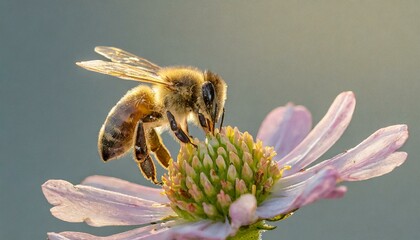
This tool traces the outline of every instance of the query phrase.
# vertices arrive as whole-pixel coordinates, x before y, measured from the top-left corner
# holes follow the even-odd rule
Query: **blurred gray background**
[[[47,231],[73,230],[105,235],[127,230],[132,227],[116,227],[96,228],[81,224],[63,222],[49,215],[50,206],[44,198],[40,187],[47,179],[65,179],[76,184],[89,175],[100,174],[117,177],[143,184],[152,185],[143,179],[130,156],[105,164],[99,158],[97,151],[97,133],[111,107],[136,83],[89,72],[77,67],[74,63],[79,60],[99,59],[92,49],[98,45],[117,46],[144,57],[162,66],[173,65],[191,65],[218,72],[229,83],[226,124],[234,125],[255,135],[264,116],[271,110],[290,101],[307,106],[313,113],[314,123],[320,120],[337,94],[345,90],[354,90],[358,102],[352,123],[342,138],[323,158],[328,158],[355,145],[379,128],[398,123],[407,123],[410,128],[410,139],[404,148],[409,154],[408,162],[390,174],[369,181],[346,184],[350,190],[343,200],[325,200],[301,209],[291,218],[276,224],[279,228],[264,235],[266,239],[418,239],[420,222],[419,191],[420,173],[419,123],[420,57],[420,3],[415,1],[182,1],[40,0],[36,1],[0,0],[0,235],[0,239],[45,239]],[[174,155],[177,151],[177,144],[165,134],[165,141]]]

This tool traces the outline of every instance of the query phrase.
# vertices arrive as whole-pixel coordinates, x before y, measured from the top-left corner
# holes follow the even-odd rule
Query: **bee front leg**
[[[183,124],[181,126],[182,129],[186,129],[184,131],[190,138],[194,138],[190,135],[189,134],[189,130],[188,121],[186,120],[184,120]]]
[[[175,135],[181,142],[185,143],[189,143],[196,147],[197,147],[191,140],[191,139],[182,129],[178,124],[175,119],[175,118],[171,112],[169,111],[167,111],[167,117],[170,124],[170,127],[172,131],[173,131]]]
[[[224,120],[225,112],[225,108],[223,108],[221,119],[220,125],[219,128],[219,133],[222,129]]]
[[[205,132],[206,134],[210,132],[209,131],[206,118],[204,116],[202,113],[198,113],[198,116],[199,122],[202,128]]]
[[[145,177],[145,178],[150,180],[154,183],[157,184],[161,184],[157,181],[156,176],[156,171],[155,166],[149,154],[149,152],[147,146],[145,132],[142,121],[139,121],[137,126],[135,138],[134,149],[134,156],[139,168]]]

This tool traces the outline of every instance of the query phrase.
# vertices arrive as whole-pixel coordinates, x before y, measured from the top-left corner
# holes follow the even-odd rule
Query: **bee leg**
[[[219,133],[222,129],[224,120],[225,112],[225,108],[223,108],[221,119],[220,125],[219,128]]]
[[[207,134],[209,131],[206,119],[203,114],[199,113],[198,112],[198,116],[199,122],[201,126],[205,132]]]
[[[183,122],[185,123],[180,126],[182,127],[180,128],[185,129],[185,132],[190,138],[191,139],[195,138],[193,136],[189,134],[189,130],[188,121],[186,120]]]
[[[185,143],[189,143],[196,147],[198,146],[193,143],[192,144],[191,138],[183,131],[181,127],[179,127],[173,115],[170,111],[167,111],[167,117],[169,121],[171,130],[173,131],[175,135],[181,142]]]
[[[182,123],[181,128],[185,129],[185,133],[191,137],[189,138],[194,138],[190,135],[189,134],[189,128],[187,120],[185,120],[183,124]]]
[[[156,129],[150,129],[147,136],[147,140],[149,144],[150,148],[150,150],[154,153],[156,158],[163,167],[167,168],[171,159],[170,153],[169,152],[167,148],[163,144],[161,139],[155,130]]]
[[[145,177],[147,179],[151,180],[151,181],[156,184],[160,184],[159,183],[156,178],[156,170],[153,162],[149,154],[147,146],[145,132],[142,121],[139,121],[137,126],[135,138],[134,152],[134,156],[139,168]]]

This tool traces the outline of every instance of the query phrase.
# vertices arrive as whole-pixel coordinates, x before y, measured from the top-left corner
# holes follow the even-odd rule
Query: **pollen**
[[[258,205],[267,198],[273,185],[281,178],[283,170],[279,168],[273,158],[276,154],[272,147],[263,147],[261,140],[255,141],[249,133],[242,133],[236,128],[226,127],[212,135],[207,135],[205,141],[193,140],[197,147],[190,144],[182,145],[176,161],[170,162],[168,169],[168,173],[163,176],[163,187],[173,209],[178,215],[186,220],[197,220],[202,219],[223,220],[228,218],[229,208],[234,201],[244,194],[254,194]]]

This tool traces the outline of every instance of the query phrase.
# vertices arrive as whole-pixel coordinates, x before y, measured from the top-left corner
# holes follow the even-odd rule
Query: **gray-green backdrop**
[[[355,145],[377,129],[396,123],[408,123],[411,137],[404,148],[409,154],[408,162],[390,174],[370,181],[347,184],[350,190],[343,200],[325,200],[301,209],[291,218],[277,224],[277,230],[264,234],[267,239],[417,239],[420,234],[419,184],[420,180],[419,116],[420,64],[420,3],[416,1],[185,1],[37,0],[0,0],[0,239],[45,239],[47,231],[77,230],[103,235],[130,229],[126,227],[93,228],[82,224],[66,223],[52,217],[49,212],[50,206],[42,196],[40,185],[48,179],[64,179],[77,183],[89,175],[100,174],[113,176],[149,185],[142,177],[130,157],[104,164],[98,157],[96,144],[98,131],[109,110],[125,92],[137,84],[89,72],[75,66],[74,61],[99,58],[93,51],[95,45],[111,45],[126,49],[162,65],[192,65],[213,70],[225,78],[229,84],[226,123],[256,134],[261,121],[270,110],[289,101],[305,105],[312,111],[315,124],[321,118],[336,95],[345,90],[354,90],[358,102],[352,123],[342,138],[323,158],[329,157]],[[164,137],[172,153],[176,154],[177,146],[171,137]]]

